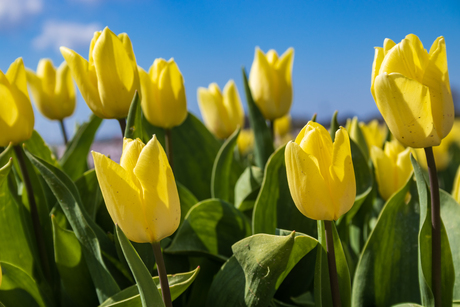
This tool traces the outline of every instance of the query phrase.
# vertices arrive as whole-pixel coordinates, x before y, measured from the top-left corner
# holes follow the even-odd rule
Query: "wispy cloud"
[[[83,46],[88,46],[92,38],[95,31],[102,30],[101,24],[95,23],[85,24],[60,21],[47,21],[42,28],[42,33],[32,40],[32,46],[37,50],[53,49],[58,51],[60,46],[63,46],[74,49]]]
[[[38,14],[42,11],[43,7],[43,0],[0,0],[0,29],[9,27],[14,26],[21,23],[24,19],[30,16]]]

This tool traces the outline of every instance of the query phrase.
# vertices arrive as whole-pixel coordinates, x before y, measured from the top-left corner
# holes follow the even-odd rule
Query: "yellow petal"
[[[292,70],[294,58],[294,48],[289,48],[280,58],[276,66],[277,84],[277,93],[278,97],[276,105],[277,109],[276,118],[278,118],[288,114],[292,103]]]
[[[403,187],[411,175],[412,175],[413,169],[410,158],[410,148],[406,148],[406,149],[399,153],[397,157],[396,164],[396,165],[398,169],[398,181],[397,179],[398,185],[395,191],[397,191]]]
[[[118,36],[118,37],[121,41],[125,49],[128,56],[132,63],[132,65],[136,65],[136,61],[135,56],[132,45],[132,43],[129,37],[126,33],[120,33]]]
[[[151,78],[155,84],[158,84],[160,77],[161,73],[166,67],[168,63],[167,61],[161,58],[156,58],[158,59],[155,59],[153,64],[150,68],[149,70],[149,74]]]
[[[123,146],[122,155],[120,159],[120,166],[123,167],[132,178],[131,180],[137,184],[135,176],[133,171],[137,163],[140,154],[145,145],[140,139],[135,139],[123,138]]]
[[[460,203],[460,167],[459,167],[456,174],[453,186],[452,194],[451,192],[453,198],[458,202],[456,203]]]
[[[291,114],[290,116],[289,114],[277,119],[276,119],[274,123],[274,127],[275,135],[282,137],[285,135],[290,133],[292,129],[291,128]]]
[[[393,185],[395,180],[397,176],[397,171],[393,162],[384,152],[381,148],[374,146],[371,149],[371,157],[374,167],[375,176],[378,184],[378,189],[381,196],[384,200],[388,200],[395,191]]]
[[[59,112],[57,119],[63,119],[68,116],[72,115],[75,109],[76,99],[75,87],[71,75],[70,69],[65,60],[58,68],[56,71],[56,81],[55,96],[55,100],[58,105],[56,108]]]
[[[383,48],[385,56],[396,44],[393,40],[386,38],[384,41],[384,46]]]
[[[208,88],[200,87],[197,92],[197,96],[198,102],[203,119],[205,124],[210,131],[220,139],[225,139],[232,133],[228,134],[227,127],[229,123],[229,115],[223,103],[223,98],[219,88],[216,83],[211,83]]]
[[[374,84],[375,79],[379,73],[382,61],[383,61],[384,57],[384,52],[383,48],[379,47],[375,47],[375,51],[374,60],[372,68],[371,85],[371,93],[373,96],[375,101]]]
[[[29,98],[27,87],[27,80],[26,73],[22,58],[18,58],[11,64],[6,74],[5,75],[6,77],[9,81],[11,85],[15,85],[13,86],[22,93],[25,97]]]
[[[226,108],[229,120],[229,126],[228,130],[231,131],[230,134],[234,132],[238,126],[243,128],[244,124],[244,112],[243,108],[237,88],[233,80],[229,80],[225,86],[223,90],[223,104]]]

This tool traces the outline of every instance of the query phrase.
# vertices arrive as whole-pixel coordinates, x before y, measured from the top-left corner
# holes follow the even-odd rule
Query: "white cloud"
[[[26,18],[30,16],[38,14],[42,11],[43,7],[43,0],[0,0],[0,28],[6,27],[18,24]]]
[[[43,26],[41,34],[32,40],[32,45],[36,50],[52,49],[59,50],[59,47],[64,46],[73,49],[84,46],[88,46],[93,36],[94,32],[102,30],[102,26],[97,23],[84,24],[78,23],[58,21],[47,21]]]

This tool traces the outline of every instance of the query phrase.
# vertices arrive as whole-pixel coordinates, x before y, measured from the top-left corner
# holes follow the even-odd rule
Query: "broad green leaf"
[[[92,220],[96,220],[96,215],[101,205],[103,205],[103,200],[102,195],[97,179],[96,174],[94,169],[91,169],[83,174],[83,175],[74,182],[78,190],[82,200],[82,203],[86,211]]]
[[[430,192],[420,167],[412,155],[411,160],[414,170],[415,177],[417,182],[417,188],[419,196],[420,210],[420,230],[418,240],[418,253],[420,293],[421,293],[422,305],[429,307],[434,305],[434,297],[432,292],[431,267],[431,211],[430,209],[431,205]],[[444,224],[441,217],[441,268],[442,290],[442,306],[451,306],[453,299],[453,288],[455,280],[455,275],[452,255],[448,238]]]
[[[282,146],[271,156],[266,165],[265,172],[265,176],[257,199],[254,206],[252,225],[253,234],[262,233],[275,234],[277,228],[298,231],[316,237],[316,222],[302,215],[295,205],[292,199],[287,180],[285,161],[285,146]]]
[[[232,254],[231,246],[238,241],[246,237],[250,234],[250,227],[246,217],[238,210],[228,203],[218,199],[209,199],[196,204],[189,212],[184,221],[178,230],[171,244],[164,252],[176,254],[206,255],[221,261],[227,260]]]
[[[315,273],[315,300],[316,306],[325,307],[333,306],[332,301],[330,285],[329,272],[326,247],[326,238],[324,221],[317,221],[318,225],[318,240],[319,242],[317,250]],[[334,243],[335,257],[338,279],[341,302],[341,306],[346,307],[351,307],[351,282],[349,270],[347,262],[339,235],[338,234],[334,222],[332,222],[333,239]]]
[[[125,134],[124,137],[132,139],[138,138],[144,140],[149,137],[145,134],[145,130],[142,125],[142,109],[141,107],[139,93],[136,91],[131,104],[127,118]]]
[[[254,133],[255,138],[254,147],[254,153],[255,161],[256,165],[262,169],[264,168],[270,156],[274,151],[273,138],[272,138],[270,130],[267,125],[266,121],[261,112],[255,103],[249,85],[246,72],[244,68],[242,70],[244,87],[246,95],[246,101],[247,101],[249,116],[248,114],[250,125]]]
[[[153,290],[157,288],[153,281],[149,271],[145,266],[141,259],[132,245],[118,225],[116,225],[116,232],[123,252],[136,281],[140,296],[143,307],[156,306],[164,306],[162,298],[159,292]]]
[[[88,170],[87,160],[89,151],[97,131],[102,121],[102,119],[94,115],[92,115],[89,121],[80,126],[73,137],[69,142],[63,155],[59,162],[62,168],[69,177],[73,180],[75,180]]]
[[[317,240],[308,236],[293,232],[286,236],[277,236],[265,234],[257,234],[242,240],[233,245],[232,248],[234,255],[224,264],[219,272],[214,279],[208,295],[207,306],[268,306],[272,299],[277,289],[291,269],[295,266],[296,263],[316,246]]]
[[[259,167],[253,166],[248,166],[244,172],[241,175],[236,183],[235,188],[235,207],[241,211],[245,211],[253,208],[261,185],[263,180],[263,171]]]
[[[392,305],[392,307],[423,307],[423,306],[418,304],[412,303],[401,303],[403,304]]]
[[[137,285],[133,285],[123,290],[107,300],[102,304],[98,307],[107,307],[111,306],[122,307],[141,307],[142,305]],[[193,282],[197,276],[200,269],[199,267],[194,270],[190,272],[171,275],[168,275],[168,280],[171,294],[171,298],[173,301],[183,293]],[[152,278],[153,281],[158,290],[159,294],[161,291],[161,289],[158,276]]]
[[[24,143],[27,148],[27,150],[49,163],[57,167],[59,167],[58,160],[57,162],[56,158],[51,150],[36,130],[34,130],[32,134],[32,137],[26,141]]]
[[[179,182],[176,181],[179,196],[181,208],[181,225],[189,211],[194,205],[198,203],[198,199],[183,185]]]

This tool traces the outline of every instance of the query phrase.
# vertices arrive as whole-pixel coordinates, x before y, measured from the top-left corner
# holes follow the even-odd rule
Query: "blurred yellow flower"
[[[266,55],[256,46],[254,61],[251,68],[249,79],[249,84],[253,98],[264,117],[268,120],[274,120],[288,114],[292,103],[292,70],[294,55],[294,48],[289,48],[280,58],[275,50],[269,50]]]
[[[99,153],[92,151],[96,173],[108,211],[114,222],[119,225],[128,238],[132,241],[140,243],[149,243],[158,242],[162,239],[173,234],[178,227],[180,220],[180,202],[174,176],[165,153],[155,135],[145,146],[138,138],[134,140],[125,138],[123,142],[123,152],[119,164]]]
[[[10,66],[5,75],[0,69],[0,146],[6,146],[11,142],[16,145],[31,138],[34,127],[34,115],[27,88],[27,78],[22,58],[17,58]]]
[[[307,217],[317,220],[336,220],[351,209],[355,199],[356,193],[355,175],[352,161],[349,136],[345,128],[341,127],[335,134],[335,142],[333,143],[329,132],[320,124],[310,121],[301,131],[294,142],[288,142],[285,153],[288,184],[292,197],[298,209]]]
[[[250,129],[244,129],[242,130],[241,130],[239,135],[237,139],[237,144],[239,152],[242,156],[246,155],[253,150],[254,146],[254,134],[252,130]]]
[[[51,60],[49,59],[41,59],[38,64],[37,73],[27,68],[27,80],[32,92],[35,104],[39,111],[47,118],[53,120],[62,120],[66,117],[71,116],[75,109],[76,97],[75,88],[68,65],[64,61],[56,71]]]
[[[440,145],[442,139],[446,137],[452,127],[454,119],[454,108],[449,81],[445,42],[443,37],[438,37],[433,44],[429,53],[424,48],[417,35],[410,34],[398,44],[389,39],[385,40],[383,49],[376,46],[372,74],[371,92],[381,113],[393,135],[404,145],[416,148],[422,148]]]
[[[276,147],[279,147],[284,145],[295,138],[293,137],[292,133],[291,116],[292,115],[288,114],[284,116],[275,120],[274,123],[274,127],[275,141]]]
[[[369,150],[374,146],[382,148],[388,133],[387,127],[385,123],[381,124],[379,122],[376,118],[368,123],[360,122],[359,126],[364,135]]]
[[[208,88],[200,87],[197,92],[197,98],[201,113],[205,124],[210,131],[219,138],[222,139],[228,138],[238,127],[244,127],[244,112],[237,88],[233,80],[229,80],[225,87],[222,94],[217,84],[215,83],[211,83]]]
[[[168,61],[160,58],[155,60],[148,73],[139,67],[139,73],[141,85],[142,93],[141,103],[144,114],[146,118],[151,124],[165,129],[169,129],[180,125],[187,118],[187,104],[183,77],[178,67],[173,58]]]
[[[130,39],[126,33],[122,33],[117,36],[107,27],[103,31],[95,32],[90,46],[89,55],[89,61],[87,61],[76,52],[65,47],[61,47],[60,50],[68,65],[80,91],[88,106],[94,114],[101,118],[110,119],[116,119],[125,118],[127,115],[136,90],[140,90],[139,76],[135,57]]]
[[[459,167],[456,174],[453,186],[452,194],[451,192],[453,198],[458,202],[456,203],[460,203],[460,167]]]

